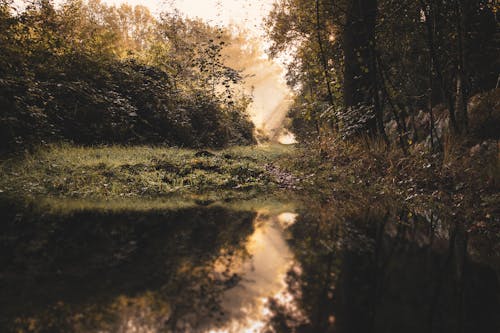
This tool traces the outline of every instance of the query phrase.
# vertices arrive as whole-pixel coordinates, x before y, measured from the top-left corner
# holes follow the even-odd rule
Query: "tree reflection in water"
[[[245,242],[254,230],[253,222],[257,213],[245,211],[234,211],[219,207],[143,212],[106,212],[84,211],[61,215],[41,214],[21,214],[13,207],[3,205],[3,212],[9,222],[1,242],[2,282],[0,286],[2,297],[0,301],[0,331],[101,332],[177,330],[179,323],[190,321],[194,328],[210,315],[216,320],[220,311],[220,295],[230,286],[224,276],[214,277],[213,265],[220,257],[245,256]]]
[[[329,204],[310,203],[295,211],[284,205],[280,208],[231,209],[218,206],[135,212],[78,211],[66,214],[30,213],[24,206],[22,215],[14,204],[2,203],[1,210],[7,221],[1,240],[0,331],[29,332],[290,332],[499,332],[499,303],[498,266],[472,245],[476,243],[463,229],[463,221],[438,218],[434,212],[411,213],[402,208],[350,208]]]
[[[412,213],[401,208],[355,209],[345,213],[342,208],[330,206],[304,210],[290,230],[292,234],[291,246],[301,267],[300,274],[290,271],[288,281],[289,290],[300,301],[300,307],[308,319],[307,323],[296,323],[287,315],[288,311],[278,304],[273,307],[274,315],[270,328],[277,332],[500,332],[499,276],[498,267],[481,262],[485,255],[468,246],[470,241],[463,227],[464,222],[455,219],[450,222],[437,218],[433,212]]]

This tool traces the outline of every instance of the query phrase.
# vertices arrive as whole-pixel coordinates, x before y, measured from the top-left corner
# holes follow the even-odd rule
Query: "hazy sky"
[[[104,0],[102,1],[111,4],[118,4],[126,2],[133,5],[139,4],[149,6],[152,12],[157,13],[163,9],[176,8],[182,13],[190,17],[198,17],[213,24],[221,24],[226,25],[232,22],[245,26],[248,29],[260,34],[262,31],[261,27],[263,19],[271,9],[272,3],[276,0],[162,0],[158,1],[148,0]]]

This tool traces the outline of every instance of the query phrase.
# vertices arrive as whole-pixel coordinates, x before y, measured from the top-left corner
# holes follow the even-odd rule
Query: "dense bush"
[[[107,23],[93,20],[93,15],[101,15],[104,22],[110,18],[102,12],[110,11],[110,15],[119,9],[102,5],[100,10],[89,7],[82,2],[69,1],[57,11],[49,1],[41,1],[17,14],[6,3],[1,8],[0,23],[5,33],[0,40],[0,152],[12,151],[21,147],[62,140],[67,140],[78,144],[135,143],[162,144],[191,147],[209,146],[220,147],[235,144],[254,144],[253,125],[245,112],[249,99],[235,92],[241,79],[235,71],[217,63],[218,72],[205,72],[192,58],[212,57],[206,61],[218,62],[220,51],[219,47],[211,54],[203,54],[203,40],[213,35],[212,45],[221,31],[197,22],[164,20],[161,25],[153,19],[146,25],[158,27],[142,39],[154,42],[133,46]],[[171,22],[183,24],[186,32],[190,25],[202,31],[182,49],[174,49],[172,33],[181,33]],[[65,14],[69,7],[78,12],[72,17]],[[131,31],[139,31],[142,23],[137,23]]]

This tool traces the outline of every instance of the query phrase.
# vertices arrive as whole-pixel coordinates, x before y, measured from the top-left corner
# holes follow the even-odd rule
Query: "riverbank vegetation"
[[[29,1],[0,0],[0,296],[0,332],[247,332],[500,332],[500,168],[499,7],[493,0],[276,0],[267,20],[269,55],[288,62],[286,79],[293,96],[279,83],[280,65],[263,56],[262,43],[231,27],[220,28],[167,11],[154,17],[145,6],[109,6],[99,0]],[[253,108],[263,112],[250,120],[248,107],[254,96]],[[287,136],[292,145],[277,144],[276,138]],[[258,6],[256,0],[230,2]],[[278,127],[287,106],[288,118]]]
[[[95,144],[158,144],[183,147],[221,147],[238,144],[243,145],[256,143],[253,134],[254,127],[245,111],[251,99],[242,88],[243,76],[240,69],[229,67],[222,51],[230,44],[232,52],[243,58],[252,56],[228,29],[211,26],[201,21],[182,18],[178,15],[165,13],[155,18],[145,6],[110,6],[98,1],[68,0],[57,6],[51,1],[31,1],[21,12],[12,1],[0,1],[0,142],[0,153],[12,152],[45,144],[63,141],[86,145]]]
[[[288,126],[305,149],[292,150],[273,146],[254,148],[235,148],[223,151],[187,150],[179,148],[149,148],[145,145],[219,148],[240,144],[255,144],[254,127],[246,113],[250,98],[243,88],[242,69],[228,66],[237,57],[259,60],[255,45],[245,46],[245,38],[227,30],[166,12],[154,18],[144,6],[109,6],[100,2],[67,1],[57,7],[50,1],[35,1],[19,12],[11,1],[1,2],[0,23],[2,27],[0,63],[1,147],[3,153],[29,148],[34,152],[3,161],[1,191],[15,195],[42,195],[84,198],[154,197],[173,194],[206,194],[221,192],[264,192],[275,185],[291,189],[306,188],[329,195],[375,198],[385,195],[412,202],[415,206],[438,202],[451,210],[466,209],[473,221],[498,220],[500,173],[499,169],[500,97],[498,87],[498,8],[488,0],[443,2],[371,0],[361,5],[353,1],[277,1],[265,23],[271,43],[270,55],[290,58],[286,80],[296,95],[289,112]],[[69,143],[32,150],[36,146],[64,141]],[[95,144],[113,144],[109,147],[83,148]],[[228,46],[233,59],[226,59]]]
[[[289,58],[286,80],[295,95],[286,122],[300,143],[297,150],[272,145],[207,151],[203,149],[255,144],[254,127],[246,112],[251,99],[243,87],[243,68],[237,68],[238,62],[249,66],[262,60],[257,44],[232,31],[166,12],[155,18],[145,6],[109,6],[101,2],[68,0],[57,6],[46,0],[33,2],[19,12],[11,1],[0,2],[0,25],[5,33],[0,36],[0,152],[18,152],[16,157],[3,157],[0,191],[14,195],[106,199],[187,195],[214,197],[248,196],[277,187],[321,193],[321,196],[356,197],[361,201],[382,200],[382,196],[412,203],[415,207],[437,203],[451,211],[465,209],[472,222],[499,221],[499,172],[500,95],[498,87],[498,9],[492,1],[482,0],[452,2],[371,0],[365,2],[282,0],[276,2],[266,21],[271,56]]]
[[[155,148],[144,146],[77,147],[69,145],[60,145],[44,148],[35,153],[30,153],[6,161],[1,164],[1,172],[4,177],[0,180],[0,189],[4,195],[20,198],[24,200],[46,197],[62,200],[64,198],[97,201],[101,200],[110,201],[124,199],[128,200],[133,199],[152,200],[164,198],[181,198],[194,200],[201,204],[245,198],[250,199],[259,194],[270,193],[282,186],[288,185],[272,167],[279,161],[293,154],[293,148],[279,145],[267,145],[240,147],[234,147],[219,151],[195,150],[175,148]]]
[[[295,92],[295,100],[289,112],[290,129],[307,149],[291,168],[302,168],[312,189],[322,188],[331,197],[366,196],[365,203],[387,196],[410,204],[417,209],[435,205],[455,215],[462,215],[469,225],[492,228],[498,233],[500,222],[499,199],[500,173],[498,140],[500,132],[500,92],[498,88],[499,20],[498,4],[486,0],[464,1],[405,1],[379,0],[355,1],[322,1],[283,0],[276,3],[267,21],[268,35],[272,41],[270,53],[273,57],[287,55],[289,59],[287,81]]]

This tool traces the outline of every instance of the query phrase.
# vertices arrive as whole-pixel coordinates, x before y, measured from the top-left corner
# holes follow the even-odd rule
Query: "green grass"
[[[75,212],[84,211],[117,213],[134,212],[166,211],[193,208],[202,206],[221,207],[235,211],[263,211],[268,213],[277,214],[284,212],[294,212],[300,204],[298,199],[287,194],[275,193],[268,194],[260,194],[253,197],[236,198],[217,200],[204,200],[195,195],[163,198],[125,198],[102,200],[87,198],[80,199],[55,197],[46,196],[23,202],[33,208],[38,212],[60,215],[71,214]]]
[[[215,201],[230,198],[243,198],[274,190],[276,186],[275,180],[266,170],[265,166],[293,154],[293,148],[280,145],[274,145],[235,147],[219,151],[212,151],[210,156],[196,156],[197,150],[140,146],[81,147],[69,145],[58,145],[41,149],[34,153],[4,161],[0,165],[0,190],[5,195],[17,197],[47,197],[81,199],[114,200],[121,198],[148,198],[190,196],[198,200]]]

